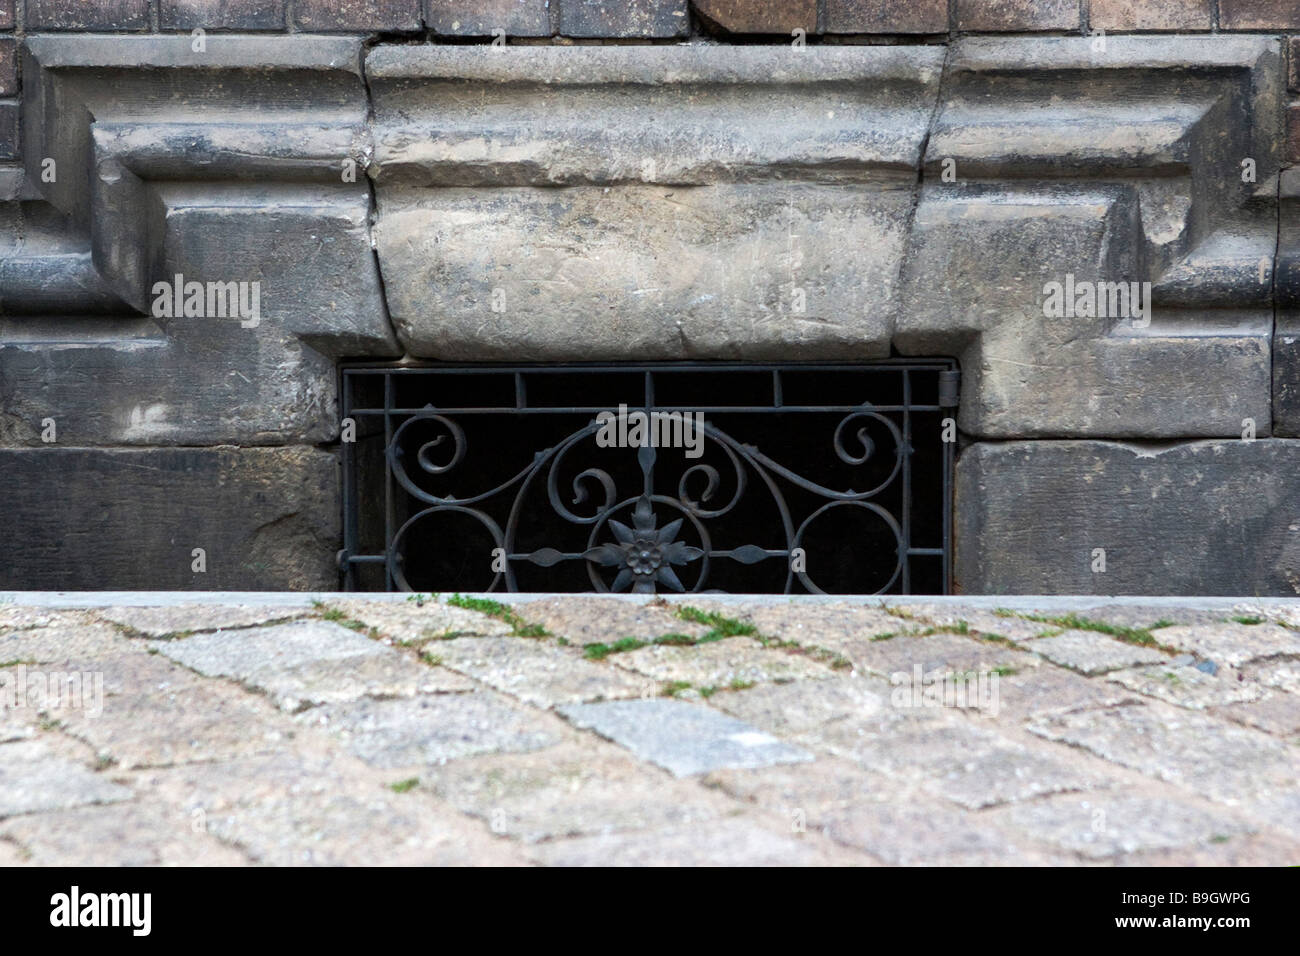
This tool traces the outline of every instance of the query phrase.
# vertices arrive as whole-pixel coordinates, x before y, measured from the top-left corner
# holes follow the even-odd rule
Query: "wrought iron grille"
[[[345,545],[339,565],[348,590],[491,591],[722,591],[756,593],[946,593],[950,582],[952,429],[958,374],[951,360],[886,360],[862,365],[746,365],[692,364],[541,366],[349,366],[342,369]]]

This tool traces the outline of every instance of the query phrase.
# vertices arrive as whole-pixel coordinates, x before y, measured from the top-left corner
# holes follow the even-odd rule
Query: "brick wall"
[[[518,38],[631,39],[669,40],[695,34],[786,35],[799,28],[812,36],[931,35],[971,32],[1072,32],[1093,30],[1171,32],[1300,30],[1300,0],[910,0],[904,3],[893,0],[0,0],[0,30],[174,31],[186,30],[395,32],[454,37],[490,37],[496,31]]]

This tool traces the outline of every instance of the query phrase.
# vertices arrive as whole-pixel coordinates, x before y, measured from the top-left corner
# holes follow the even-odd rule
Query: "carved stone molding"
[[[47,416],[61,422],[60,440],[78,444],[266,444],[326,440],[336,432],[333,361],[345,355],[397,355],[369,238],[370,194],[363,170],[369,153],[368,106],[358,37],[211,37],[196,51],[190,37],[29,36],[24,50],[24,176],[10,187],[18,227],[0,273],[0,431],[11,445],[36,443],[36,425]],[[210,316],[158,316],[153,308],[156,285],[180,276],[187,282],[258,283],[261,310],[257,322]],[[349,160],[357,174],[344,177]]]

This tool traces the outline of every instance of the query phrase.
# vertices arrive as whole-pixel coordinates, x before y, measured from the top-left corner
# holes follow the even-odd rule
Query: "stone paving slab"
[[[548,637],[443,601],[339,596],[108,595],[0,606],[0,813],[0,865],[1300,865],[1300,659],[1288,621],[1300,602],[1021,598],[899,600],[892,614],[878,601],[685,595],[671,601],[604,597],[511,598],[513,613],[552,632]],[[693,646],[662,644],[587,659],[582,645],[667,634],[712,638]],[[19,675],[39,682],[78,676],[87,694],[8,701]],[[1150,628],[1170,654],[1101,632]],[[1030,613],[1100,628],[1044,637],[1055,625],[1023,618]],[[704,623],[682,619],[683,605],[717,616]],[[736,621],[755,626],[757,635],[724,637]]]
[[[244,854],[216,839],[201,828],[202,819],[154,801],[83,807],[11,818],[0,825],[0,839],[8,838],[27,849],[26,862],[41,866],[99,867],[124,866],[239,866],[248,864]]]
[[[709,633],[710,627],[680,618],[676,609],[666,604],[635,604],[617,600],[588,597],[568,597],[533,601],[518,605],[515,610],[525,621],[543,626],[548,632],[579,646],[597,643],[609,643],[629,637],[644,641],[649,641],[667,634],[682,634],[697,638]]]
[[[229,685],[206,681],[160,657],[145,655],[141,658],[115,659],[106,666],[102,712],[81,708],[58,711],[59,726],[67,733],[91,745],[100,757],[126,769],[237,757],[275,748],[293,728],[267,702]]]
[[[416,767],[484,753],[503,752],[527,752],[553,746],[572,737],[567,727],[553,716],[519,707],[501,695],[483,691],[466,694],[427,696],[401,700],[364,700],[314,709],[297,718],[307,726],[319,727],[339,736],[350,752],[372,766],[384,768]]]
[[[1061,797],[1011,807],[1001,819],[1021,833],[1091,859],[1099,859],[1143,851],[1172,849],[1204,844],[1255,831],[1255,827],[1248,822],[1205,810],[1188,803],[1119,793]]]
[[[288,620],[307,615],[306,610],[272,606],[236,604],[218,605],[145,606],[111,607],[98,612],[98,616],[144,637],[161,638],[181,634],[249,627]]]
[[[1169,662],[1165,664],[1108,673],[1107,679],[1147,697],[1153,697],[1181,707],[1198,709],[1257,700],[1267,693],[1260,684],[1240,677],[1237,672],[1224,669],[1211,673],[1186,664],[1179,666]]]
[[[201,824],[202,831],[239,850],[255,862],[272,865],[511,865],[523,861],[481,826],[425,794],[393,792],[350,760],[286,752],[240,761],[198,764],[153,772],[140,783]],[[241,780],[257,779],[256,788],[241,787]]]
[[[359,622],[394,643],[415,646],[420,646],[430,641],[459,636],[498,636],[510,634],[512,629],[506,622],[482,613],[436,601],[374,602],[354,598],[330,601],[323,605],[323,612],[335,614],[342,620]]]
[[[745,819],[728,819],[709,826],[694,824],[644,831],[558,841],[539,845],[530,854],[540,863],[551,866],[609,866],[632,867],[672,866],[730,866],[734,867],[868,865],[868,859],[847,853],[815,835],[785,832],[776,824],[761,825]]]
[[[560,712],[579,727],[591,730],[627,748],[638,756],[682,777],[729,767],[751,767],[813,759],[810,754],[754,727],[702,706],[669,700],[659,699],[577,705],[561,708]]]
[[[1023,670],[1039,666],[1040,662],[1034,655],[1003,644],[981,641],[973,637],[939,632],[925,636],[904,634],[886,639],[848,639],[831,645],[857,668],[891,679],[903,677],[911,680],[918,671],[923,676],[957,673]]]
[[[421,787],[427,783],[438,795],[462,811],[486,820],[493,831],[529,842],[717,820],[734,809],[732,803],[690,781],[678,780],[633,758],[615,745],[597,741],[565,745],[525,754],[497,754],[458,760],[422,772]]]
[[[1088,749],[1099,756],[1157,778],[1173,782],[1193,792],[1229,804],[1293,789],[1300,778],[1300,752],[1271,736],[1206,715],[1157,703],[1074,712],[1030,723],[1029,730],[1050,740],[1057,740]]]
[[[1249,679],[1256,681],[1266,687],[1280,689],[1300,696],[1300,659],[1281,659],[1242,666],[1242,673]]]
[[[1235,622],[1221,624],[1163,628],[1159,632],[1159,641],[1168,645],[1222,665],[1239,666],[1253,661],[1286,655],[1300,656],[1300,632],[1269,623],[1247,625]]]
[[[1265,699],[1215,708],[1210,713],[1245,726],[1253,727],[1300,745],[1300,695],[1283,692],[1271,692]]]
[[[0,744],[0,818],[39,811],[58,810],[80,805],[114,802],[128,799],[132,794],[130,789],[115,783],[105,776],[57,752],[45,742],[33,740]]]
[[[763,636],[807,646],[836,649],[846,640],[858,641],[886,634],[899,633],[915,626],[912,622],[889,614],[879,607],[839,604],[808,606],[789,604],[759,606],[747,611],[742,607],[723,605],[720,610],[740,617],[754,625]]]
[[[1055,636],[1039,638],[1027,645],[1030,649],[1053,663],[1071,669],[1087,676],[1093,676],[1137,665],[1163,663],[1169,660],[1168,656],[1155,649],[1128,643],[1098,632],[1078,630],[1070,630]]]
[[[35,627],[29,629],[0,633],[0,663],[57,664],[75,658],[82,659],[103,658],[121,654],[144,653],[145,648],[121,635],[114,627],[100,623],[87,623],[71,625],[61,623],[47,628]]]
[[[696,688],[725,688],[740,685],[828,678],[835,675],[832,669],[807,657],[789,653],[777,648],[765,648],[760,642],[748,637],[734,637],[694,646],[655,645],[611,656],[611,663],[657,681],[688,684]]]
[[[659,689],[655,682],[614,667],[585,660],[569,650],[544,641],[496,637],[471,637],[443,641],[428,649],[443,665],[535,706],[545,707],[601,700],[656,695]]]

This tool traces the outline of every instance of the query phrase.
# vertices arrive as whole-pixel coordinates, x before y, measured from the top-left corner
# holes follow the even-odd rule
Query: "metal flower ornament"
[[[673,565],[683,565],[702,556],[704,551],[676,540],[684,519],[679,518],[658,529],[649,497],[642,495],[634,509],[633,528],[613,519],[608,522],[617,542],[599,545],[584,552],[583,557],[601,566],[620,568],[611,587],[614,592],[653,593],[660,584],[676,591],[685,591],[684,586],[673,569]]]

